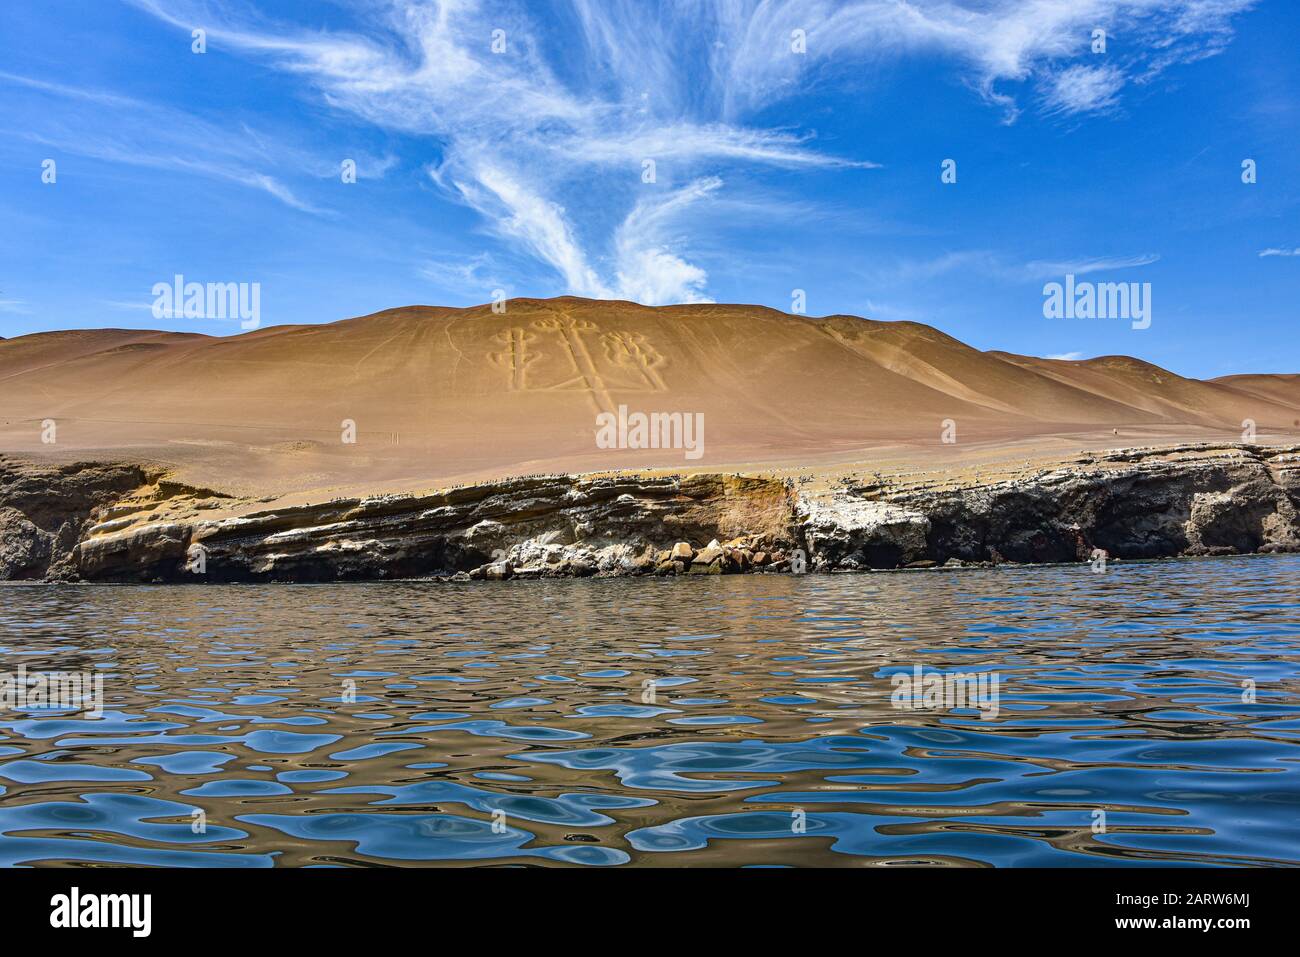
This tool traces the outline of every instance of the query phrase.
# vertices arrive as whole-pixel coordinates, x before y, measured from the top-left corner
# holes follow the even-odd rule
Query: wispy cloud
[[[995,254],[985,250],[963,250],[947,252],[937,256],[921,259],[901,259],[890,262],[882,262],[870,269],[869,273],[873,280],[885,284],[905,284],[932,279],[943,275],[967,270],[982,273],[999,272],[1004,268]]]
[[[675,123],[648,129],[604,135],[594,131],[575,136],[570,145],[582,150],[574,155],[575,162],[599,165],[617,163],[639,163],[648,157],[661,161],[680,160],[731,160],[787,167],[861,169],[881,168],[873,161],[848,159],[816,152],[806,148],[813,138],[779,130],[765,131],[748,130],[723,124]]]
[[[1025,82],[1037,88],[1048,112],[1085,112],[1111,107],[1126,82],[1147,82],[1172,66],[1216,54],[1232,39],[1232,17],[1255,6],[1257,0],[970,0],[790,0],[784,3],[727,4],[731,37],[739,42],[723,45],[717,53],[717,71],[724,79],[730,110],[739,112],[798,91],[804,75],[843,67],[848,60],[878,62],[884,58],[937,53],[957,60],[972,86],[989,102],[1003,107],[1010,122],[1020,113],[1015,91]],[[1124,37],[1121,49],[1111,45],[1104,64],[1075,62],[1082,58],[1098,59],[1090,50],[1093,29]],[[807,55],[785,57],[793,28],[806,32]]]
[[[419,274],[437,287],[463,295],[469,295],[506,287],[506,283],[496,275],[497,269],[491,256],[487,252],[470,257],[431,259],[420,265]]]
[[[1068,361],[1077,361],[1084,358],[1084,353],[1076,351],[1057,354],[1050,354],[1044,357],[1049,360]]]
[[[656,301],[696,301],[706,297],[707,272],[686,250],[684,224],[714,201],[712,196],[747,179],[730,175],[732,168],[767,166],[853,172],[878,165],[868,158],[819,149],[810,131],[770,128],[760,122],[764,109],[824,82],[893,60],[921,56],[946,58],[970,87],[1012,122],[1029,98],[1051,115],[1090,113],[1116,108],[1128,83],[1146,83],[1175,65],[1215,54],[1231,39],[1233,18],[1256,0],[726,0],[664,4],[629,0],[569,0],[547,13],[561,23],[556,37],[536,28],[538,14],[525,2],[497,0],[377,0],[356,31],[310,30],[247,15],[245,7],[180,0],[128,0],[186,33],[197,23],[207,28],[210,47],[258,59],[306,82],[329,107],[385,130],[428,138],[438,155],[430,175],[439,188],[484,216],[498,234],[553,270],[568,292]],[[1100,60],[1090,50],[1091,32],[1098,27],[1124,39]],[[656,160],[657,181],[641,182],[642,162]]]
[[[7,71],[0,71],[0,81],[42,92],[116,108],[142,108],[148,105],[136,99],[98,90],[90,90],[12,73]]]
[[[147,311],[152,313],[154,308],[154,299],[151,297],[142,297],[140,301],[123,300],[101,300],[102,304],[119,311]]]
[[[1258,255],[1262,258],[1269,257],[1291,257],[1300,256],[1300,246],[1292,249],[1271,247],[1260,251]]]
[[[1082,257],[1071,259],[1015,261],[1004,255],[986,250],[963,250],[950,252],[928,259],[902,260],[879,267],[873,271],[874,277],[883,282],[904,284],[927,280],[955,272],[968,272],[1007,282],[1027,282],[1060,277],[1068,274],[1083,275],[1142,267],[1159,261],[1159,254],[1142,254],[1123,257]]]
[[[672,251],[675,242],[669,232],[678,218],[690,208],[709,199],[724,184],[718,177],[701,178],[663,197],[641,200],[618,228],[615,237],[618,287],[621,295],[653,306],[675,301],[696,303],[712,301],[705,294],[707,274],[703,269],[688,262]]]
[[[1118,67],[1110,65],[1097,67],[1076,65],[1059,72],[1049,80],[1045,97],[1046,106],[1050,112],[1066,114],[1103,111],[1116,105],[1125,82],[1124,74]]]
[[[579,244],[562,206],[538,193],[527,178],[504,166],[494,165],[484,157],[473,163],[473,175],[453,178],[455,189],[463,200],[488,218],[503,236],[515,239],[534,255],[548,263],[560,273],[570,291],[583,296],[608,297],[610,293]]]
[[[10,130],[11,134],[45,146],[52,151],[145,168],[180,172],[231,183],[265,192],[291,208],[306,212],[321,211],[295,194],[281,179],[265,171],[267,140],[245,128],[243,136],[182,111],[128,97],[51,82],[0,71],[0,84],[19,85],[49,98],[55,103],[68,100],[95,104],[96,110],[63,111],[56,108],[35,113],[30,127]]]
[[[182,30],[203,23],[211,46],[258,57],[307,80],[330,106],[386,130],[431,137],[441,155],[430,170],[432,182],[483,216],[494,232],[553,269],[568,293],[656,302],[703,301],[708,273],[686,257],[677,224],[723,185],[717,174],[732,165],[862,171],[878,165],[863,157],[842,157],[816,149],[811,132],[754,127],[725,117],[725,95],[717,90],[702,98],[687,78],[678,52],[684,42],[696,59],[708,60],[713,44],[726,40],[715,14],[727,5],[685,4],[666,9],[626,3],[571,3],[578,39],[559,50],[546,50],[525,5],[469,0],[399,0],[377,5],[368,34],[311,32],[241,19],[228,7],[223,15],[183,0],[133,0],[134,4]],[[580,219],[570,209],[589,206],[593,189],[607,200]],[[651,183],[641,180],[644,160],[654,160],[658,174]],[[489,39],[502,29],[505,50],[494,54]],[[710,23],[708,38],[693,31]]]
[[[1160,256],[1156,254],[1144,254],[1128,257],[1101,257],[1054,261],[1034,260],[1017,267],[1011,267],[1007,272],[1012,275],[1018,275],[1026,279],[1044,279],[1063,276],[1067,274],[1080,275],[1102,272],[1109,272],[1146,266],[1159,261]]]
[[[358,180],[381,180],[401,163],[396,155],[387,154],[380,156],[363,151],[351,150],[345,158],[354,164],[354,171]],[[327,160],[313,157],[303,163],[304,168],[319,178],[338,179],[342,173],[342,161],[331,159]]]

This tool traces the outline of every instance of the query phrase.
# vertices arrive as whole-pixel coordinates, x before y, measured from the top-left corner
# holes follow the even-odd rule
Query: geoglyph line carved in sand
[[[645,385],[650,391],[664,392],[667,388],[658,371],[668,361],[656,350],[643,333],[633,333],[622,331],[615,331],[603,334],[602,339],[606,357],[617,366],[636,369],[644,379]]]
[[[553,335],[569,365],[569,377],[547,382],[537,382],[538,360],[547,360],[548,350],[537,346],[538,335],[518,326],[509,328],[493,336],[493,341],[502,345],[501,351],[487,353],[489,363],[509,373],[508,390],[514,392],[585,392],[597,413],[616,407],[610,389],[631,392],[666,392],[667,388],[660,371],[669,363],[644,333],[619,330],[604,333],[600,338],[601,350],[593,355],[586,336],[599,330],[597,324],[564,314],[534,320],[531,328]]]
[[[539,353],[529,352],[529,345],[535,341],[537,337],[520,327],[513,327],[493,336],[493,340],[504,344],[504,349],[500,352],[488,354],[489,361],[501,368],[507,369],[510,374],[509,391],[527,391],[527,366],[541,357]]]
[[[595,331],[597,327],[589,321],[576,319],[566,313],[561,316],[547,317],[533,321],[534,328],[558,334],[576,377],[552,388],[565,389],[575,386],[587,392],[597,413],[601,412],[602,408],[612,408],[614,404],[603,378],[596,366],[580,333]]]

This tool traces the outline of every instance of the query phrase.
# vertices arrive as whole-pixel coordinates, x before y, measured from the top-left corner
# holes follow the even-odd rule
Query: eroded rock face
[[[0,508],[0,579],[10,580],[42,576],[49,565],[51,537],[30,521],[25,514],[11,507]]]
[[[773,538],[787,536],[791,507],[786,488],[779,482],[734,476],[705,475],[682,478],[613,477],[589,479],[561,476],[510,480],[422,496],[389,496],[235,515],[195,516],[185,522],[143,522],[120,528],[106,522],[80,543],[79,568],[85,578],[99,580],[200,580],[188,567],[195,547],[201,550],[204,581],[321,581],[425,576],[469,572],[471,577],[495,580],[561,575],[653,573],[658,546],[681,539],[702,542],[721,535],[754,534]]]
[[[895,568],[921,559],[927,555],[927,540],[931,527],[929,519],[922,513],[890,503],[863,499],[841,494],[831,501],[809,503],[802,529],[814,570],[885,568]]]
[[[1125,559],[1300,550],[1300,447],[1190,446],[1172,449],[1120,450],[995,482],[957,486],[878,482],[817,497],[797,496],[788,482],[740,476],[544,476],[509,480],[418,496],[387,496],[258,510],[209,490],[189,489],[134,466],[98,465],[39,467],[0,462],[0,578],[75,578],[106,581],[324,581],[436,576],[498,580],[567,576],[730,574],[745,572],[832,571],[1023,562],[1087,561],[1096,548]]]
[[[1094,547],[1126,559],[1300,550],[1300,524],[1297,520],[1297,468],[1300,462],[1295,449],[1197,447],[1180,450],[1123,451],[1087,464],[1055,469],[1012,482],[954,490],[904,492],[891,497],[891,503],[925,515],[929,522],[925,557],[942,563],[951,557],[965,561],[1060,562],[1086,560]]]
[[[183,523],[166,522],[131,528],[115,534],[98,535],[81,542],[78,548],[77,567],[81,577],[93,580],[113,577],[120,568],[136,568],[140,577],[164,576],[173,566],[184,565],[192,530]]]
[[[96,509],[110,504],[149,482],[145,469],[137,466],[93,463],[61,465],[39,465],[0,459],[0,580],[68,579],[77,576],[75,549]]]

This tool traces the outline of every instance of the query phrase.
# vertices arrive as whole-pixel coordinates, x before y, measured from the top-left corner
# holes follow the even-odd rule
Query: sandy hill
[[[1235,437],[1248,417],[1262,430],[1294,435],[1300,424],[1300,376],[1238,376],[1210,381],[1190,380],[1136,359],[1113,357],[1071,362],[978,351],[928,326],[837,316],[814,320],[753,306],[710,305],[649,308],[625,302],[562,299],[509,301],[506,310],[409,307],[322,325],[273,327],[228,337],[112,329],[44,333],[0,341],[0,451],[104,451],[171,461],[196,469],[212,484],[265,483],[283,489],[543,471],[655,466],[673,468],[848,461],[877,446],[939,448],[944,419],[956,421],[959,444],[1014,442],[1037,436],[1111,433],[1113,429]],[[631,412],[704,413],[704,456],[689,463],[679,450],[599,449],[595,441],[595,415],[625,405]],[[41,423],[51,418],[58,428],[55,446],[41,445]],[[342,443],[342,421],[356,422],[357,443]]]
[[[1266,375],[1257,374],[1253,375],[1235,375],[1217,378],[1211,381],[1215,384],[1244,393],[1249,396],[1265,398],[1283,405],[1291,404],[1300,388],[1300,374],[1288,374]]]

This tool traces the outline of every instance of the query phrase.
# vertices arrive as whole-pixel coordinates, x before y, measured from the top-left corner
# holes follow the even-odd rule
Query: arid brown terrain
[[[1245,419],[1281,442],[1300,436],[1300,377],[1252,375],[1198,382],[1126,356],[1064,362],[979,351],[925,325],[837,316],[810,319],[760,307],[712,305],[648,308],[629,303],[565,298],[509,301],[500,315],[487,306],[465,309],[410,307],[322,325],[273,327],[229,337],[111,329],[44,333],[0,341],[0,451],[148,460],[176,468],[189,482],[249,494],[286,494],[321,489],[418,489],[506,475],[648,467],[705,471],[891,462],[903,465],[951,465],[1002,454],[1073,452],[1085,446],[1240,440]],[[704,413],[703,457],[688,461],[680,450],[600,449],[594,441],[596,414],[620,406],[647,413]],[[42,443],[45,420],[56,425],[56,443]],[[345,419],[356,425],[356,443],[343,442]]]
[[[1300,375],[1244,375],[1200,382],[1123,355],[1068,362],[976,350],[928,326],[837,316],[815,319],[746,306],[641,307],[631,303],[564,299],[508,301],[504,310],[412,307],[319,326],[274,327],[230,337],[124,330],[67,331],[0,341],[0,578],[184,579],[195,545],[212,556],[211,580],[325,580],[470,572],[488,577],[786,569],[798,551],[813,570],[884,568],[921,563],[1085,560],[1096,548],[1124,558],[1296,549],[1297,438],[1300,434]],[[700,456],[675,448],[608,448],[596,442],[597,416],[619,410],[703,417]]]

